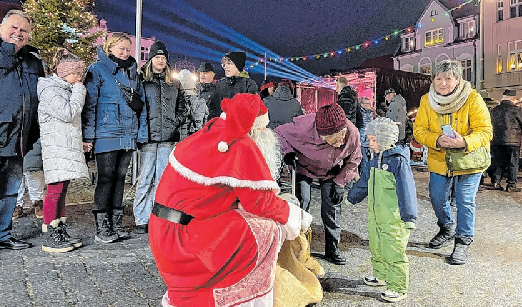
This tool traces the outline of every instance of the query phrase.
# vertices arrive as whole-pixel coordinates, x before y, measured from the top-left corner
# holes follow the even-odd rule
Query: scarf
[[[453,92],[447,96],[443,96],[437,93],[435,90],[433,83],[431,84],[428,96],[430,105],[434,111],[440,114],[449,114],[457,112],[465,103],[467,100],[471,91],[471,85],[468,81],[462,80]]]
[[[127,69],[133,65],[134,61],[135,61],[133,57],[131,56],[125,60],[118,58],[112,54],[111,53],[108,57],[114,62],[118,65],[117,71],[119,68]]]

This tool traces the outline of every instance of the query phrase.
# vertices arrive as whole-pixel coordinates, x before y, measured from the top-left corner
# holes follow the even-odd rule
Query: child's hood
[[[38,80],[37,91],[39,96],[41,95],[44,90],[50,87],[55,87],[64,90],[69,90],[71,89],[71,85],[70,83],[55,75],[51,75],[53,76],[44,77],[40,77]]]
[[[409,160],[410,156],[409,148],[405,146],[399,145],[397,146],[395,146],[383,152],[383,159],[395,155],[400,155],[404,157],[405,159]]]

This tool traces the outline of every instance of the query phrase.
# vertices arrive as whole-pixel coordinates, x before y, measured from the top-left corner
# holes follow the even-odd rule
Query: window
[[[406,52],[413,51],[415,46],[414,38],[413,36],[403,37],[403,44],[402,48],[403,52]]]
[[[425,32],[425,46],[427,47],[435,45],[442,44],[444,41],[443,34],[443,30],[444,29],[441,28],[430,31]]]
[[[148,61],[149,59],[149,48],[147,47],[143,47],[142,45],[141,50],[141,61]]]
[[[502,73],[503,68],[502,57],[502,51],[501,44],[497,45],[497,61],[496,70],[497,74]]]
[[[508,71],[515,70],[522,70],[522,40],[518,40],[520,41],[509,42],[508,45],[508,58],[507,69]]]
[[[503,1],[499,1],[498,3],[497,1],[497,22],[500,21],[502,21],[504,19],[503,16]]]
[[[473,20],[469,20],[471,21],[466,21],[461,23],[460,26],[460,36],[462,39],[473,38],[475,35],[475,21]]]
[[[425,65],[421,66],[421,70],[420,72],[424,74],[431,74],[431,64],[427,64],[429,65]]]
[[[471,81],[472,79],[472,63],[471,59],[467,59],[465,60],[461,60],[461,63],[463,71],[463,76],[462,74],[463,79],[467,81]]]
[[[522,0],[510,0],[510,18],[521,17],[522,17]]]

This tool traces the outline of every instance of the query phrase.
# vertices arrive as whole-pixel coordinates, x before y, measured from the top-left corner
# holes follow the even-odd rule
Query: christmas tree
[[[93,44],[103,33],[101,30],[94,33],[89,32],[90,29],[97,27],[97,18],[92,14],[93,0],[25,0],[22,5],[24,11],[33,21],[33,27],[31,37],[29,44],[39,49],[41,58],[48,63],[52,63],[52,58],[58,48],[65,48],[85,61],[87,65],[96,60],[96,50]]]

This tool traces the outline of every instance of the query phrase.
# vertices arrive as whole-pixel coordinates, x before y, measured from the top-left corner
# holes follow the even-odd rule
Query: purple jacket
[[[297,167],[296,172],[313,179],[332,179],[338,185],[343,186],[354,178],[358,166],[361,160],[361,149],[360,136],[356,127],[349,120],[347,132],[345,139],[345,144],[338,148],[328,145],[319,135],[315,126],[315,113],[301,116],[295,117],[291,123],[285,124],[278,127],[274,130],[280,141],[282,150],[284,155],[291,152],[295,152],[297,156]]]

